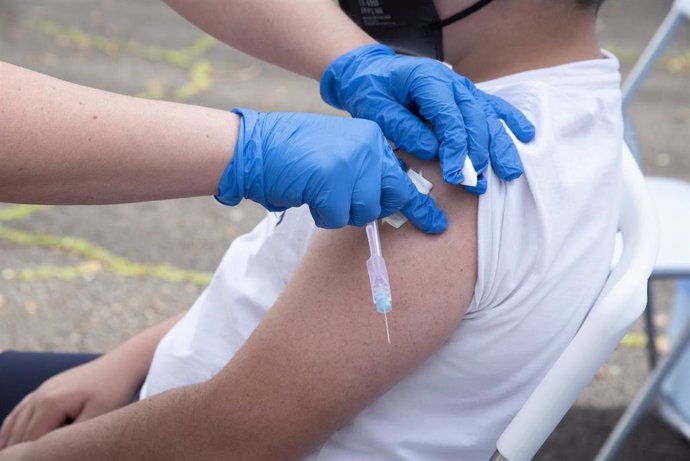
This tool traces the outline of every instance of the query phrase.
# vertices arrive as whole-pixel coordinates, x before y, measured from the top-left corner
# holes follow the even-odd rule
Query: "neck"
[[[602,58],[595,30],[595,12],[587,10],[583,11],[575,8],[566,8],[567,2],[553,6],[556,0],[496,0],[483,9],[462,21],[447,27],[444,31],[444,38],[447,60],[452,63],[454,70],[476,82],[484,81],[523,71],[554,66],[570,62]],[[453,11],[445,12],[438,8],[442,18],[449,16]]]

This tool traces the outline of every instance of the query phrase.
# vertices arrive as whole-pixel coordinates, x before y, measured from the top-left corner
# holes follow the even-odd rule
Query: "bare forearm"
[[[172,8],[202,29],[231,46],[260,59],[312,78],[318,79],[329,64],[340,55],[358,46],[375,42],[346,17],[331,0],[302,0],[295,2],[280,0],[165,0]]]
[[[18,457],[13,459],[64,461],[95,460],[148,460],[247,459],[225,456],[207,443],[214,422],[204,417],[207,408],[203,384],[173,390],[78,424],[69,425],[50,433],[36,441],[11,447],[9,452],[15,449]],[[4,459],[4,452],[0,450],[0,460]],[[222,435],[217,432],[214,437]]]
[[[195,106],[134,98],[76,85],[12,65],[0,63],[0,201],[29,203],[70,204],[114,203],[207,195],[215,194],[219,178],[233,154],[239,123],[237,116],[228,112]]]

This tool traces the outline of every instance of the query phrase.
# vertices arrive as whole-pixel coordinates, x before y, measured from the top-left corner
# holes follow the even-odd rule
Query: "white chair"
[[[682,372],[678,383],[670,382],[670,388],[686,385],[690,370],[681,368],[690,366],[690,322],[688,318],[690,310],[690,298],[687,294],[690,281],[690,183],[670,178],[656,177],[647,177],[646,181],[659,218],[660,230],[660,249],[650,280],[650,284],[654,279],[675,278],[679,280],[675,301],[682,304],[675,308],[684,310],[684,315],[675,335],[670,335],[672,340],[669,352],[660,360],[656,360],[655,336],[652,319],[652,304],[650,300],[647,307],[648,343],[653,371],[626,409],[596,457],[594,461],[609,461],[615,459],[620,450],[639,420],[657,401],[667,377],[674,378],[674,373]],[[684,412],[662,395],[658,405],[659,416],[668,424],[690,439],[690,425],[687,414],[688,402],[683,402]],[[681,390],[681,394],[689,393]]]
[[[620,419],[597,456],[596,461],[608,461],[614,459],[642,415],[658,400],[658,412],[660,417],[690,440],[690,403],[685,401],[678,402],[673,400],[687,400],[690,377],[690,294],[690,183],[670,178],[656,177],[646,177],[647,184],[658,212],[661,234],[659,255],[650,279],[649,292],[649,302],[645,313],[647,329],[649,355],[652,373]],[[683,22],[690,19],[690,0],[675,0],[670,11],[631,72],[623,86],[623,109],[625,114],[643,82],[662,54],[678,26]],[[676,331],[670,331],[671,348],[665,357],[657,362],[656,338],[651,287],[653,279],[676,278],[678,282],[672,320]],[[626,114],[626,139],[639,162],[640,151],[633,127]]]
[[[622,238],[623,247],[600,296],[583,322],[577,333],[513,419],[497,441],[497,449],[491,460],[524,461],[532,458],[599,369],[605,362],[634,322],[642,313],[646,304],[646,286],[653,267],[657,252],[657,227],[654,210],[641,173],[629,149],[625,146],[623,154],[623,204],[619,217],[619,232]]]

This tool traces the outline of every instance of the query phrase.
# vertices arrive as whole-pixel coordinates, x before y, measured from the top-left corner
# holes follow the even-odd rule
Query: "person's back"
[[[578,7],[575,0],[498,0],[446,32],[445,40],[464,44],[446,49],[446,57],[457,62],[455,69],[477,80],[494,79],[479,86],[486,91],[502,97],[522,109],[538,129],[535,141],[518,147],[525,169],[524,177],[506,184],[487,170],[488,192],[477,201],[477,274],[473,298],[458,327],[431,357],[336,432],[308,459],[315,460],[346,459],[487,459],[499,434],[576,331],[605,282],[613,249],[619,203],[619,172],[622,136],[618,67],[615,57],[601,57],[593,31],[595,6]],[[143,398],[168,389],[208,379],[220,370],[246,341],[291,278],[314,232],[307,208],[267,217],[252,233],[237,240],[228,251],[210,287],[181,322],[161,341],[142,393]],[[409,165],[440,183],[435,167],[406,156]],[[442,17],[467,5],[449,1],[438,6]],[[429,297],[445,287],[429,287]]]

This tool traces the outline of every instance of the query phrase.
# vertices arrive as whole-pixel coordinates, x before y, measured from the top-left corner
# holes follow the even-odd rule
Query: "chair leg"
[[[659,389],[664,379],[672,370],[690,343],[690,324],[688,324],[669,353],[661,359],[656,367],[618,422],[594,461],[610,461],[614,459],[641,417],[651,405],[657,397]]]
[[[656,326],[654,320],[654,302],[652,285],[652,281],[650,280],[647,286],[647,305],[644,312],[647,335],[647,343],[648,355],[650,366],[650,371],[656,367],[658,359],[658,351],[656,345],[657,334],[656,331]]]
[[[660,391],[661,399],[659,407],[659,417],[682,434],[690,441],[690,348],[686,347],[685,353],[671,374],[665,379]],[[667,330],[667,338],[671,348],[675,345],[685,326],[690,324],[690,277],[684,277],[677,280],[676,288]]]
[[[493,454],[489,460],[490,461],[508,461],[497,449]]]

